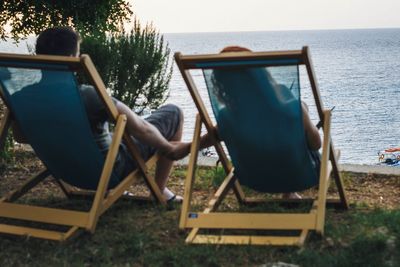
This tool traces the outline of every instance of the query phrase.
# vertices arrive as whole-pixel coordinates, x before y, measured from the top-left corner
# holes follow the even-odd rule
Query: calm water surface
[[[226,45],[239,45],[247,47],[255,51],[272,50],[299,49],[306,44],[310,48],[323,102],[326,108],[335,107],[332,120],[332,137],[336,147],[342,150],[340,163],[377,164],[377,151],[392,146],[400,146],[400,118],[396,113],[400,103],[400,29],[373,29],[369,30],[290,31],[282,32],[254,32],[165,34],[166,38],[172,51],[179,51],[185,54],[216,53]],[[171,84],[171,95],[169,101],[180,105],[184,110],[186,118],[184,139],[190,140],[192,136],[195,112],[194,106],[181,77],[176,67]],[[311,107],[313,121],[317,121],[316,113],[312,103],[311,94],[304,70],[302,70],[301,80],[303,86],[302,97]],[[195,80],[201,81],[201,73],[195,73]],[[204,85],[200,85],[202,93],[207,99]]]

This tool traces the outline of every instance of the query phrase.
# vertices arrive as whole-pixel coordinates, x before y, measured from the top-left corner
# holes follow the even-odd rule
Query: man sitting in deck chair
[[[185,242],[190,243],[281,245],[302,245],[311,230],[323,235],[324,229],[326,203],[332,203],[344,208],[348,206],[333,147],[330,138],[330,123],[331,111],[322,109],[323,107],[307,46],[300,50],[264,52],[252,52],[247,49],[238,47],[227,47],[222,54],[196,55],[183,55],[175,52],[175,59],[196,106],[199,112],[196,121],[185,187],[185,192],[180,220],[180,228],[191,229]],[[191,206],[192,193],[196,178],[197,150],[210,145],[214,146],[226,175],[202,212]],[[295,192],[319,186],[311,198],[294,200],[273,199],[279,203],[305,203],[310,209],[306,212],[291,209],[277,212],[262,211],[249,212],[227,205],[219,211],[217,210],[231,190],[240,204],[259,204],[263,202],[271,202],[272,199],[255,199],[247,196],[241,185],[265,193],[284,193],[285,198],[300,198]],[[321,161],[318,152],[322,144],[317,127],[312,124],[308,114],[308,107],[301,102],[300,91],[299,66],[305,66],[307,72],[319,117],[322,123],[324,137]],[[197,88],[199,82],[193,79],[194,71],[202,70],[212,109],[218,126],[214,126]],[[326,199],[331,171],[341,199]],[[207,135],[200,137],[202,124],[206,127]],[[230,157],[229,159],[221,142],[226,145]],[[253,190],[246,194],[255,194]]]
[[[321,138],[319,134],[318,129],[312,122],[308,113],[309,112],[307,104],[302,101],[301,103],[303,124],[310,155],[315,169],[316,175],[318,175],[320,166],[320,155],[318,151],[321,147]],[[236,100],[233,99],[235,98],[225,99],[230,95],[223,92],[215,92],[222,102],[231,105],[228,107],[230,114],[227,116],[233,117],[240,116],[241,111],[237,109],[237,114],[231,114],[235,112],[235,106],[239,106],[238,103],[231,103]],[[283,99],[287,102],[290,102],[294,97],[289,89],[283,85],[279,85],[275,84],[274,86],[281,86],[281,90],[277,91],[280,93],[279,98]],[[221,50],[221,53],[234,52],[251,52],[251,50],[247,48],[238,46],[228,46]],[[200,143],[200,150],[213,145],[209,135],[209,134],[202,136]],[[282,198],[298,199],[302,197],[296,192],[284,193]],[[218,76],[218,70],[214,74],[214,79],[224,79],[223,75]],[[266,70],[264,74],[269,76],[265,79],[273,82],[273,79],[269,73]],[[261,95],[259,98],[252,96],[251,98],[254,104],[254,99],[258,99],[263,102],[263,98]],[[219,116],[223,116],[224,112],[220,109]],[[232,127],[236,127],[235,122],[232,122]],[[245,99],[240,99],[241,102],[245,102]],[[264,103],[260,103],[262,106]]]
[[[302,101],[301,103],[303,124],[310,155],[316,175],[320,174],[319,173],[320,163],[320,155],[318,151],[321,147],[321,139],[319,134],[318,129],[312,122],[309,116],[308,111],[309,113],[308,107],[306,103]],[[265,69],[265,75],[267,76],[265,80],[276,84],[269,84],[269,86],[277,86],[281,89],[276,91],[279,95],[276,97],[281,99],[280,100],[288,103],[288,108],[290,108],[290,103],[294,100],[295,97],[292,93],[289,88],[284,85],[277,85],[270,73]],[[220,51],[221,53],[236,52],[253,52],[249,49],[244,47],[236,46],[229,46]],[[290,193],[284,193],[283,198],[297,199],[302,197],[296,192]],[[220,92],[216,92],[216,96],[217,95],[222,98],[228,95]],[[263,96],[260,96],[260,98],[251,97],[253,102],[255,98],[263,102]],[[231,101],[226,99],[221,99],[223,103],[228,103]],[[216,71],[213,78],[218,79],[218,75]],[[229,108],[230,112],[235,111],[235,108]],[[219,79],[224,79],[223,75]],[[225,114],[220,111],[220,115]],[[210,141],[204,142],[202,143],[210,143]],[[241,99],[242,102],[247,100]],[[260,103],[261,106],[265,103]],[[257,94],[257,91],[253,92]],[[207,136],[202,138],[208,138]],[[238,112],[241,113],[240,109]]]
[[[188,144],[180,142],[182,136],[183,114],[181,110],[176,106],[171,104],[164,106],[154,112],[146,120],[142,119],[123,103],[114,98],[112,99],[119,113],[127,115],[127,128],[139,150],[144,160],[148,159],[158,151],[162,155],[157,163],[155,178],[157,184],[167,201],[172,202],[181,202],[183,197],[174,195],[166,186],[173,161],[184,156],[180,154],[183,146],[187,148]],[[81,85],[80,90],[95,140],[103,154],[107,154],[113,134],[109,132],[107,120],[108,116],[107,111],[104,106],[92,85]],[[80,55],[79,36],[75,31],[67,27],[58,27],[45,30],[38,36],[36,44],[36,54],[40,55],[51,55],[70,56],[74,57]],[[137,167],[135,162],[132,158],[125,145],[123,143],[120,147],[114,168],[114,173],[119,177],[124,177]],[[16,137],[16,141],[23,141],[23,135],[15,124],[13,131],[17,132]],[[36,87],[40,87],[40,83],[29,86],[32,91]],[[26,90],[22,90],[23,94],[30,93]]]

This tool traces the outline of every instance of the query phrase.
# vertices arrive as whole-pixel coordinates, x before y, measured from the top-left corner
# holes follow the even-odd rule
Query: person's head
[[[220,51],[220,53],[233,52],[253,52],[249,49],[244,47],[238,46],[228,46],[224,48]]]
[[[80,38],[78,33],[71,28],[67,27],[56,27],[47,29],[40,33],[37,39],[35,48],[36,54],[49,55],[72,56],[77,56],[79,53],[79,44]]]
[[[240,106],[236,105],[237,101],[232,95],[232,89],[230,94],[226,93],[226,88],[238,88],[234,83],[238,80],[234,79],[240,76],[243,76],[243,72],[237,70],[228,70],[220,69],[214,70],[212,76],[211,81],[213,84],[213,93],[221,103],[225,103],[223,105],[232,109]],[[238,52],[251,52],[251,50],[247,48],[239,46],[227,46],[222,49],[219,53]]]

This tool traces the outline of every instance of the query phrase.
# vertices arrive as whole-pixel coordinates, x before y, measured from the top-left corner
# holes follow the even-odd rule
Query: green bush
[[[170,56],[170,50],[164,42],[163,36],[159,34],[151,24],[147,24],[143,29],[139,23],[135,18],[133,28],[130,32],[123,29],[105,36],[87,37],[84,38],[81,45],[81,53],[89,54],[105,84],[113,96],[133,108],[137,113],[141,113],[145,108],[154,109],[158,107],[165,101],[168,96],[169,90],[169,84],[172,73],[172,64]]]
[[[4,146],[1,148],[0,153],[0,175],[5,169],[7,164],[13,161],[14,157],[14,152],[13,150],[14,146],[14,142],[13,137],[11,132],[9,132],[4,142]]]

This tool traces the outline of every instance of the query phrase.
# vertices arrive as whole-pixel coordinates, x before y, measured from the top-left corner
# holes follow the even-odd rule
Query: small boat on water
[[[383,150],[378,152],[378,159],[380,164],[395,166],[400,166],[400,151],[393,151]]]

